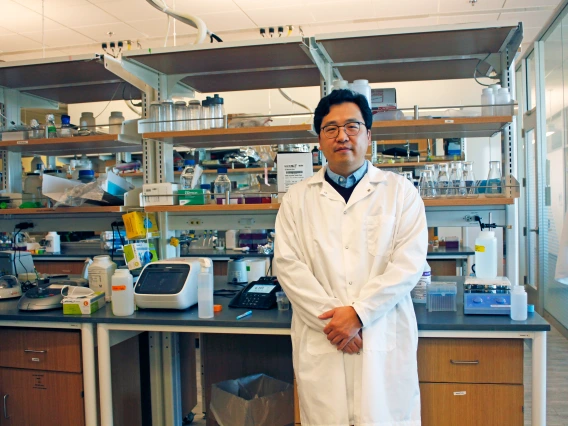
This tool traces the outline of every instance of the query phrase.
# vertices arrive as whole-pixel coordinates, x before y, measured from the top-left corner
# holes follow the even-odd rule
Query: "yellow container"
[[[159,237],[159,231],[156,218],[154,213],[132,212],[122,215],[122,217],[125,225],[126,235],[128,239],[142,239]]]

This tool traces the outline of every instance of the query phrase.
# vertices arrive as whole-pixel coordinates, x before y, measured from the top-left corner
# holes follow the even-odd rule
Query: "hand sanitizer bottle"
[[[214,287],[212,269],[212,261],[208,258],[200,258],[201,270],[198,276],[197,282],[198,292],[198,318],[211,318],[214,316],[213,299]]]

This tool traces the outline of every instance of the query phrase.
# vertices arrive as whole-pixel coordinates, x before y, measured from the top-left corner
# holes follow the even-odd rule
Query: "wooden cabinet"
[[[0,418],[0,426],[80,426],[85,424],[83,390],[83,378],[81,366],[81,338],[79,330],[52,330],[9,328],[1,328],[0,333],[0,398],[2,398],[3,412]]]
[[[78,275],[82,273],[84,265],[84,260],[74,261],[45,261],[34,259],[34,265],[37,271],[41,273],[48,274],[63,274]]]
[[[523,405],[524,401],[523,374],[523,341],[519,339],[477,339],[421,338],[419,342],[418,355],[418,366],[421,394],[422,426],[444,426],[448,425],[473,426],[519,426],[523,424]]]

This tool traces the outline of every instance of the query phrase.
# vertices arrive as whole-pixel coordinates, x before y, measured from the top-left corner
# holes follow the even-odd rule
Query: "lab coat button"
[[[342,212],[345,214],[347,214],[347,211]]]
[[[345,245],[345,249],[348,249],[350,247],[346,246]]]
[[[351,282],[350,280],[349,285],[352,285],[352,281]]]

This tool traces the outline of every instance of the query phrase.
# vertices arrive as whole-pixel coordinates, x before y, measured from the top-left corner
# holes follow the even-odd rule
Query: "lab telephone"
[[[233,298],[229,304],[229,307],[234,308],[267,309],[270,309],[276,305],[276,293],[281,290],[281,288],[276,277],[270,276],[266,277],[261,277],[258,281],[254,281],[250,283],[244,288]]]

